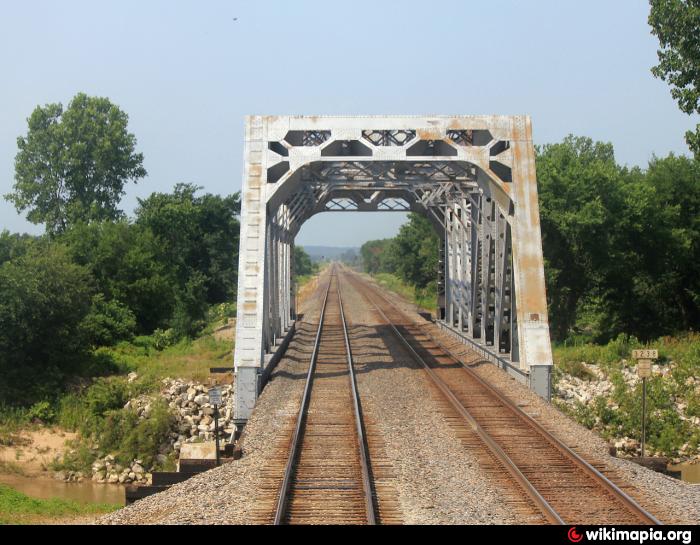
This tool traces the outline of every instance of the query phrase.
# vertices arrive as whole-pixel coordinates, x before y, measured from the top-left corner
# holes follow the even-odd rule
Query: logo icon
[[[583,540],[583,535],[578,533],[575,526],[570,528],[567,535],[569,540],[574,543],[577,543]]]

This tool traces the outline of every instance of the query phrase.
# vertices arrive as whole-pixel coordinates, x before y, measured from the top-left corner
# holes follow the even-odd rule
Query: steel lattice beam
[[[237,336],[234,362],[236,371],[235,416],[240,423],[247,419],[255,403],[265,371],[292,326],[295,316],[292,271],[294,238],[305,221],[318,212],[411,211],[427,215],[441,238],[438,284],[437,316],[442,327],[530,384],[540,394],[548,398],[551,362],[533,149],[529,117],[517,116],[396,117],[252,117],[247,118],[241,226]]]

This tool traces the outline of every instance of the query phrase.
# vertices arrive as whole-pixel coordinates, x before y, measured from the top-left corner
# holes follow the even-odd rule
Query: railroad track
[[[655,517],[646,511],[632,498],[599,471],[546,430],[541,425],[466,366],[433,336],[417,324],[373,287],[353,273],[340,273],[382,318],[416,361],[425,371],[452,411],[458,415],[450,424],[462,436],[477,436],[481,446],[498,465],[497,471],[510,476],[510,481],[518,486],[525,503],[536,508],[544,521],[554,524],[662,524]]]
[[[351,351],[343,309],[338,277],[332,268],[324,298],[313,350],[299,410],[289,445],[283,477],[278,489],[273,524],[376,524],[378,513],[372,479],[372,473],[360,402],[355,379]]]

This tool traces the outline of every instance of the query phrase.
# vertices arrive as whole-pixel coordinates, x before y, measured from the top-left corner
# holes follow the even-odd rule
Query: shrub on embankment
[[[595,430],[617,447],[622,454],[639,455],[641,427],[641,380],[637,377],[635,363],[630,357],[632,349],[646,346],[633,338],[621,336],[605,345],[582,344],[573,346],[554,346],[555,371],[553,392],[555,404],[588,428]],[[677,459],[696,458],[700,452],[700,334],[690,333],[675,337],[662,337],[649,345],[659,349],[659,360],[653,368],[653,376],[647,380],[647,452]]]

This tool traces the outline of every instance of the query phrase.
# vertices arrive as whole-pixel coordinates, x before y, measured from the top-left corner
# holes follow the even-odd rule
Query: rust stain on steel
[[[420,140],[431,140],[435,141],[442,140],[444,141],[444,136],[440,130],[436,129],[417,129],[417,134]]]

